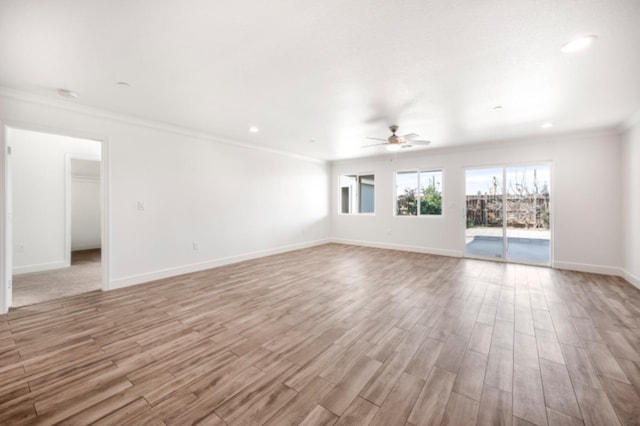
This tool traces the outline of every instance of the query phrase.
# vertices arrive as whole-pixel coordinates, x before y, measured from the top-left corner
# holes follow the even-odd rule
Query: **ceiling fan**
[[[386,145],[387,150],[392,151],[397,151],[401,149],[419,145],[424,146],[430,144],[430,141],[416,139],[419,135],[415,133],[411,133],[400,136],[395,134],[398,129],[398,125],[392,125],[388,127],[392,133],[392,135],[386,139],[371,137],[367,137],[367,139],[382,141],[384,143],[379,143],[361,146],[364,148]]]

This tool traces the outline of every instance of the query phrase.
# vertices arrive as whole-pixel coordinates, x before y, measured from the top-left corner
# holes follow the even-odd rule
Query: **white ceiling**
[[[76,103],[192,129],[223,138],[324,159],[348,158],[385,152],[383,148],[361,149],[366,136],[387,137],[387,124],[400,124],[400,132],[414,132],[433,141],[432,148],[618,125],[640,108],[640,0],[325,0],[321,1],[279,0],[264,1],[156,0],[0,0],[0,86],[55,97],[58,87],[78,91]],[[559,48],[575,36],[595,33],[599,38],[589,50],[571,55],[561,53]],[[554,121],[553,129],[540,130],[543,121]],[[260,127],[260,133],[248,133],[251,124]],[[131,87],[117,86],[117,81],[127,81]]]

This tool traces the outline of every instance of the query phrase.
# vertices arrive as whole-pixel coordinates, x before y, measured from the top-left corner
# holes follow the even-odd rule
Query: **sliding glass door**
[[[466,215],[465,252],[467,256],[485,258],[498,259],[520,262],[542,264],[550,264],[550,166],[546,164],[482,169],[466,169]]]
[[[466,171],[466,231],[465,235],[467,255],[489,258],[504,258],[504,252],[503,195],[503,168],[494,169],[474,169]]]
[[[550,167],[546,165],[536,165],[534,166],[523,166],[506,168],[506,210],[507,214],[506,227],[507,259],[517,261],[550,264]]]

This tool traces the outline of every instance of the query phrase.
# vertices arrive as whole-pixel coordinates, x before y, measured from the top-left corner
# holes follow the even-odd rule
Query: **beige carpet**
[[[25,306],[101,289],[101,253],[100,249],[72,252],[72,258],[71,267],[49,271],[39,272],[17,275],[13,276],[13,307]]]

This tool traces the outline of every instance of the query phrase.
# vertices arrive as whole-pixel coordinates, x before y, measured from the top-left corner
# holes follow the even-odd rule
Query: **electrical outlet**
[[[199,243],[198,241],[194,241],[192,244],[193,249],[194,251],[199,250]]]

